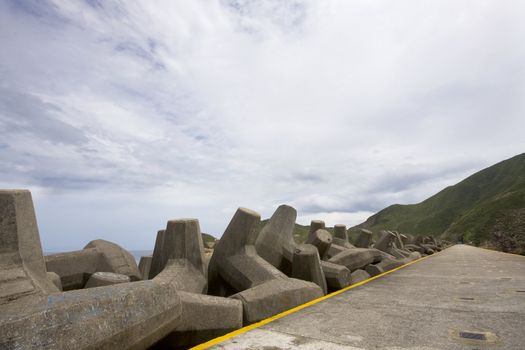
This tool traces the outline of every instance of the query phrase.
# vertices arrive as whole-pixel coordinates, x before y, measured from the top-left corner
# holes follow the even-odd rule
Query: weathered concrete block
[[[185,292],[178,292],[182,306],[180,322],[174,331],[154,346],[153,349],[186,349],[201,343],[220,336],[242,327],[243,323],[242,301],[235,299],[218,297]]]
[[[383,269],[380,262],[376,264],[370,264],[365,267],[365,271],[372,277],[379,275],[385,272]]]
[[[384,230],[381,231],[381,236],[378,241],[374,244],[373,248],[383,251],[388,252],[388,251],[396,237],[392,232]]]
[[[96,272],[91,275],[89,279],[84,288],[92,288],[112,285],[117,284],[130,282],[130,278],[126,275],[109,272]]]
[[[160,283],[169,283],[175,286],[176,290],[197,293],[206,293],[207,289],[206,266],[202,237],[200,230],[198,219],[181,219],[168,221],[166,230],[162,232],[161,240],[156,240],[160,247],[155,246],[152,261],[152,268],[161,269],[159,274],[151,269],[150,276],[155,275],[154,279]]]
[[[349,242],[348,237],[346,225],[339,224],[335,224],[337,225],[334,225],[334,232],[333,239],[332,243],[346,248],[355,248],[355,246],[354,246]]]
[[[103,259],[98,267],[100,272],[112,272],[122,274],[129,276],[132,281],[137,281],[142,279],[135,259],[132,254],[115,243],[100,239],[89,242],[85,247],[85,249],[93,248],[102,254]]]
[[[334,256],[349,249],[343,246],[336,244],[332,243],[328,249],[326,251],[323,257],[323,260],[328,260]]]
[[[355,284],[363,281],[371,277],[367,272],[361,269],[358,269],[351,273],[352,279],[352,284]]]
[[[323,294],[327,294],[327,286],[324,274],[320,264],[321,263],[317,249],[315,246],[308,244],[297,245],[294,252],[292,271],[292,277],[294,278],[312,282],[318,285],[323,290]]]
[[[143,280],[145,280],[149,279],[149,273],[151,266],[152,256],[141,256],[138,267],[141,274]]]
[[[333,291],[341,289],[349,286],[352,282],[350,270],[349,270],[344,266],[325,261],[322,261],[321,264],[326,281],[327,285],[329,291]]]
[[[293,279],[274,279],[251,288],[231,296],[231,298],[241,300],[243,304],[243,319],[244,325],[246,325],[259,321],[309,301],[320,297],[323,295],[322,291],[318,286],[311,282]]]
[[[360,231],[358,235],[354,244],[355,247],[360,248],[369,248],[372,242],[372,232],[368,230],[364,229],[360,229]]]
[[[48,279],[56,286],[59,291],[62,291],[62,286],[60,277],[59,275],[53,272],[47,272],[46,274]]]
[[[322,291],[320,287],[313,283],[289,278],[257,254],[254,244],[256,240],[257,230],[261,215],[248,209],[239,208],[230,222],[216,248],[210,261],[208,273],[210,294],[225,296],[229,295],[232,291],[237,292],[236,298],[242,300],[245,318],[243,322],[253,322],[293,307],[322,295]]]
[[[151,279],[155,277],[163,269],[161,255],[161,250],[163,246],[165,232],[164,228],[163,230],[158,230],[157,233],[156,239],[152,256],[156,256],[158,257],[154,262],[152,257],[152,264],[151,262],[148,278],[149,279]]]
[[[363,268],[368,264],[380,262],[382,258],[381,253],[376,249],[355,248],[353,249],[349,249],[344,251],[328,260],[329,262],[341,265],[347,267],[351,271]]]
[[[104,240],[99,239],[89,242],[83,250],[49,255],[45,257],[46,266],[48,270],[56,273],[60,276],[62,285],[64,291],[83,288],[91,275],[96,272],[110,272],[128,275],[133,282],[141,279],[141,275],[135,260],[131,254],[117,244]]]
[[[41,295],[58,291],[57,287],[48,279],[44,262],[33,204],[30,192],[26,190],[0,190],[0,272],[0,305],[19,298],[30,295]]]
[[[287,275],[291,275],[292,256],[295,245],[293,238],[293,234],[297,213],[294,208],[286,205],[281,205],[276,210],[266,225],[262,229],[256,239],[255,245],[258,255],[275,267]]]
[[[312,220],[309,229],[309,236],[315,232],[320,229],[325,229],[325,222],[321,220]]]
[[[83,288],[90,276],[99,269],[100,263],[103,259],[102,253],[96,249],[92,248],[82,250],[64,253],[59,253],[45,256],[46,265],[48,270],[54,272],[60,276],[62,285],[64,291]]]
[[[145,349],[167,335],[178,325],[181,314],[181,305],[179,296],[173,288],[150,281],[141,281],[137,282],[105,287],[79,290],[21,299],[1,306],[0,319],[0,349],[52,349]]]
[[[322,259],[325,254],[332,244],[332,238],[331,234],[327,231],[323,229],[319,229],[310,233],[305,243],[310,244],[314,246],[318,249],[319,255]]]
[[[191,263],[197,270],[201,271],[204,276],[206,275],[203,243],[199,223],[197,219],[181,219],[177,220],[169,220],[165,231],[159,231],[156,242],[152,258],[151,266],[149,275],[150,279],[154,277],[162,271],[170,260],[184,259]]]

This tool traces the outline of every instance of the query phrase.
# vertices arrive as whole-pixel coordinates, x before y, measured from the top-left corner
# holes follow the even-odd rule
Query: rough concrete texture
[[[310,244],[314,246],[318,249],[319,255],[322,259],[332,244],[332,238],[331,234],[327,231],[323,229],[318,229],[318,230],[310,232],[305,242],[306,244]]]
[[[174,331],[154,346],[153,349],[186,349],[190,347],[225,334],[242,327],[242,301],[235,299],[218,297],[185,292],[178,292],[182,306],[181,317],[179,324]]]
[[[348,249],[334,256],[328,260],[329,262],[341,265],[347,267],[351,271],[353,271],[364,267],[369,264],[380,262],[382,259],[382,255],[377,249],[355,248],[353,249]]]
[[[168,221],[166,229],[159,232],[155,245],[150,270],[150,278],[154,277],[162,271],[166,266],[169,260],[184,259],[191,263],[197,270],[201,271],[203,275],[206,275],[204,260],[204,248],[199,223],[197,219],[180,219]]]
[[[196,219],[180,219],[168,221],[166,230],[160,232],[161,239],[157,239],[156,242],[160,246],[155,246],[151,264],[150,276],[154,275],[157,282],[164,283],[169,283],[175,286],[177,290],[202,294],[207,292],[207,288],[206,267],[202,237],[198,220]]]
[[[42,295],[52,292],[58,292],[57,288],[47,277],[36,220],[31,194],[26,190],[0,190],[0,272],[0,305],[19,298],[30,295]]]
[[[47,278],[56,286],[59,291],[63,291],[60,277],[59,275],[53,272],[47,272]]]
[[[83,250],[57,254],[47,255],[45,259],[47,270],[57,273],[61,279],[62,286],[64,291],[83,288],[85,284],[91,275],[96,272],[110,272],[128,275],[133,282],[141,279],[141,275],[135,260],[131,254],[117,244],[104,240],[99,239],[89,242]]]
[[[84,288],[92,288],[112,285],[121,283],[125,283],[130,282],[130,278],[126,275],[109,272],[96,272],[91,275],[89,279]]]
[[[316,285],[310,282],[294,279],[287,279],[285,280],[275,279],[230,296],[231,298],[241,300],[243,304],[243,323],[246,325],[256,322],[305,303],[306,302],[323,296],[322,290]]]
[[[373,246],[376,249],[386,252],[390,253],[389,250],[396,237],[392,232],[384,230],[381,231],[381,236]]]
[[[101,349],[145,349],[165,336],[178,325],[181,313],[181,303],[178,295],[173,288],[150,281],[137,282],[99,288],[86,289],[29,298],[2,305],[0,315],[0,349]]]
[[[355,246],[354,246],[349,242],[348,237],[346,225],[339,224],[335,224],[337,225],[334,225],[333,244],[345,247],[346,248],[355,248]]]
[[[90,242],[83,248],[86,249],[94,248],[102,254],[103,258],[98,271],[105,272],[112,272],[122,274],[129,276],[132,281],[137,281],[142,279],[134,257],[126,250],[114,243],[102,239],[98,239]]]
[[[313,234],[316,231],[320,229],[325,229],[325,222],[321,220],[312,220],[309,229],[309,235]]]
[[[494,349],[503,350],[514,350],[523,349],[523,330],[525,326],[525,304],[524,300],[525,282],[525,257],[480,249],[463,245],[456,245],[437,254],[314,305],[216,345],[213,349],[315,349],[454,350]],[[459,336],[460,332],[472,332],[487,340],[470,339]]]
[[[321,267],[321,262],[317,248],[315,246],[308,244],[297,245],[294,252],[292,267],[292,275],[291,277],[315,283],[323,290],[323,294],[327,294],[327,285],[324,273]]]
[[[360,269],[356,270],[351,273],[352,283],[355,284],[365,280],[371,277],[369,273],[364,270]]]
[[[208,276],[209,282],[209,291],[211,295],[227,296],[231,294],[237,292],[233,297],[239,299],[243,302],[244,323],[254,322],[298,305],[322,295],[322,290],[314,283],[291,279],[263,259],[257,254],[254,244],[256,240],[257,230],[260,220],[260,214],[245,208],[239,208],[232,219],[216,247],[209,264]]]
[[[152,256],[141,256],[138,266],[140,272],[143,280],[145,280],[149,279],[149,273],[151,266]]]
[[[164,239],[165,230],[164,229],[162,230],[158,230],[157,233],[156,239],[152,256],[156,255],[156,256],[160,257],[161,255],[160,249],[162,248]],[[149,272],[148,279],[152,279],[153,278],[161,271],[163,267],[161,265],[162,262],[160,258],[156,259],[154,263],[152,257],[152,261]]]
[[[360,229],[360,231],[354,243],[354,246],[358,248],[369,248],[372,243],[372,232],[368,230],[364,229]]]
[[[335,256],[351,248],[345,247],[343,246],[338,244],[332,243],[328,249],[326,251],[323,257],[323,260],[328,260],[334,256]]]
[[[266,225],[262,229],[257,237],[255,244],[257,252],[262,258],[281,271],[290,276],[292,261],[291,256],[293,253],[295,245],[293,238],[293,234],[297,213],[294,208],[286,205],[281,205],[276,210]]]
[[[352,283],[350,270],[343,266],[325,261],[321,261],[321,266],[323,270],[325,277],[327,285],[329,291],[333,291],[338,290],[344,288],[348,286]]]
[[[64,291],[83,288],[90,275],[99,270],[99,265],[101,261],[103,261],[102,253],[93,248],[91,249],[85,249],[71,252],[54,254],[45,256],[45,260],[48,271],[54,272],[60,276],[62,286]]]

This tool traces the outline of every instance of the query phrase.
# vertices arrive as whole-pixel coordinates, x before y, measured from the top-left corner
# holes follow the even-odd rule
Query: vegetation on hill
[[[454,186],[447,187],[435,195],[418,204],[408,205],[395,204],[384,209],[370,217],[363,223],[352,228],[354,233],[359,228],[366,228],[376,233],[382,229],[389,229],[417,235],[432,235],[455,241],[461,241],[491,247],[505,251],[525,254],[525,153],[524,153],[477,172]]]
[[[215,242],[216,240],[216,238],[209,234],[205,233],[201,233],[203,240],[203,242],[205,247],[207,246],[207,242]]]

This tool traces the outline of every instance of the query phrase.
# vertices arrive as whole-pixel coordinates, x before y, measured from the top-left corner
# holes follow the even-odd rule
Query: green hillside
[[[359,228],[367,228],[376,233],[382,229],[390,229],[417,235],[432,235],[455,241],[460,240],[478,245],[488,245],[500,250],[525,253],[525,152],[478,172],[455,185],[446,188],[435,195],[418,204],[408,205],[392,205],[371,216],[363,223],[352,228],[354,232]]]

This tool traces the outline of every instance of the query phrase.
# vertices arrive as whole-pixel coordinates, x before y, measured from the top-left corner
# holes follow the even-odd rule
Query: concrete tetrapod
[[[352,249],[348,249],[329,259],[328,262],[329,262],[345,266],[351,271],[363,268],[369,264],[380,262],[382,258],[381,252],[376,249],[356,248]]]
[[[354,243],[355,247],[360,248],[369,248],[372,243],[372,232],[368,230],[364,229],[360,229],[360,231]]]
[[[30,191],[5,190],[0,192],[0,277],[0,345],[0,349],[145,349],[169,333],[177,325],[182,307],[175,288],[150,281],[131,283],[124,283],[119,285],[66,292],[61,293],[47,278]]]
[[[161,284],[168,284],[172,286],[178,291],[181,298],[182,314],[179,325],[158,345],[164,348],[186,348],[242,327],[242,303],[237,300],[205,295],[207,288],[206,267],[202,237],[198,220],[193,219],[168,220],[166,230],[160,231],[161,239],[157,239],[152,261],[161,261],[156,265],[163,269],[152,280]]]
[[[257,237],[255,244],[257,252],[262,258],[287,275],[291,276],[293,254],[295,243],[293,238],[293,234],[297,213],[295,209],[287,205],[281,205],[276,210],[266,225],[262,229]]]
[[[53,292],[57,292],[58,288],[48,279],[42,253],[35,213],[30,192],[26,190],[0,190],[0,305],[28,295],[43,295]]]
[[[355,284],[363,281],[371,277],[367,272],[361,269],[358,269],[351,273],[352,279],[352,283]]]
[[[305,243],[310,244],[314,246],[318,249],[319,255],[322,259],[323,258],[332,244],[332,238],[331,234],[327,231],[323,229],[318,229],[318,230],[310,232],[308,237]]]
[[[334,227],[333,244],[341,246],[345,248],[355,248],[355,246],[354,246],[349,242],[348,237],[346,225],[339,224],[335,224]]]
[[[174,288],[149,281],[141,281],[110,286],[50,294],[46,296],[39,296],[11,302],[0,307],[0,349],[101,349],[145,349],[164,337],[178,325],[181,314],[181,305],[179,297]]]
[[[149,279],[149,273],[151,266],[152,256],[141,256],[140,260],[139,261],[138,268],[141,274],[143,280],[145,280]]]
[[[327,285],[325,277],[321,264],[317,248],[315,246],[308,244],[303,244],[301,245],[297,245],[294,251],[292,269],[292,275],[291,277],[315,283],[323,289],[323,294],[327,294]]]
[[[203,294],[207,293],[207,282],[203,243],[199,223],[197,219],[181,219],[168,221],[166,229],[158,232],[151,265],[150,276],[155,276],[162,281],[166,281],[175,285],[177,290]]]
[[[248,209],[239,208],[233,217],[216,247],[209,264],[208,274],[209,286],[209,293],[215,295],[225,295],[242,301],[243,307],[243,324],[250,324],[294,307],[323,295],[322,289],[314,283],[290,278],[288,277],[258,255],[254,246],[261,215]],[[231,291],[238,292],[231,296]]]
[[[351,274],[349,270],[344,266],[336,264],[326,261],[321,261],[321,266],[326,279],[327,287],[330,292],[344,288],[352,284]]]
[[[135,260],[131,254],[117,244],[104,240],[99,239],[89,242],[83,250],[70,252],[47,255],[45,259],[47,270],[57,273],[61,279],[62,286],[64,291],[83,288],[85,284],[91,275],[96,272],[110,272],[128,275],[133,282],[141,279],[141,275]]]

